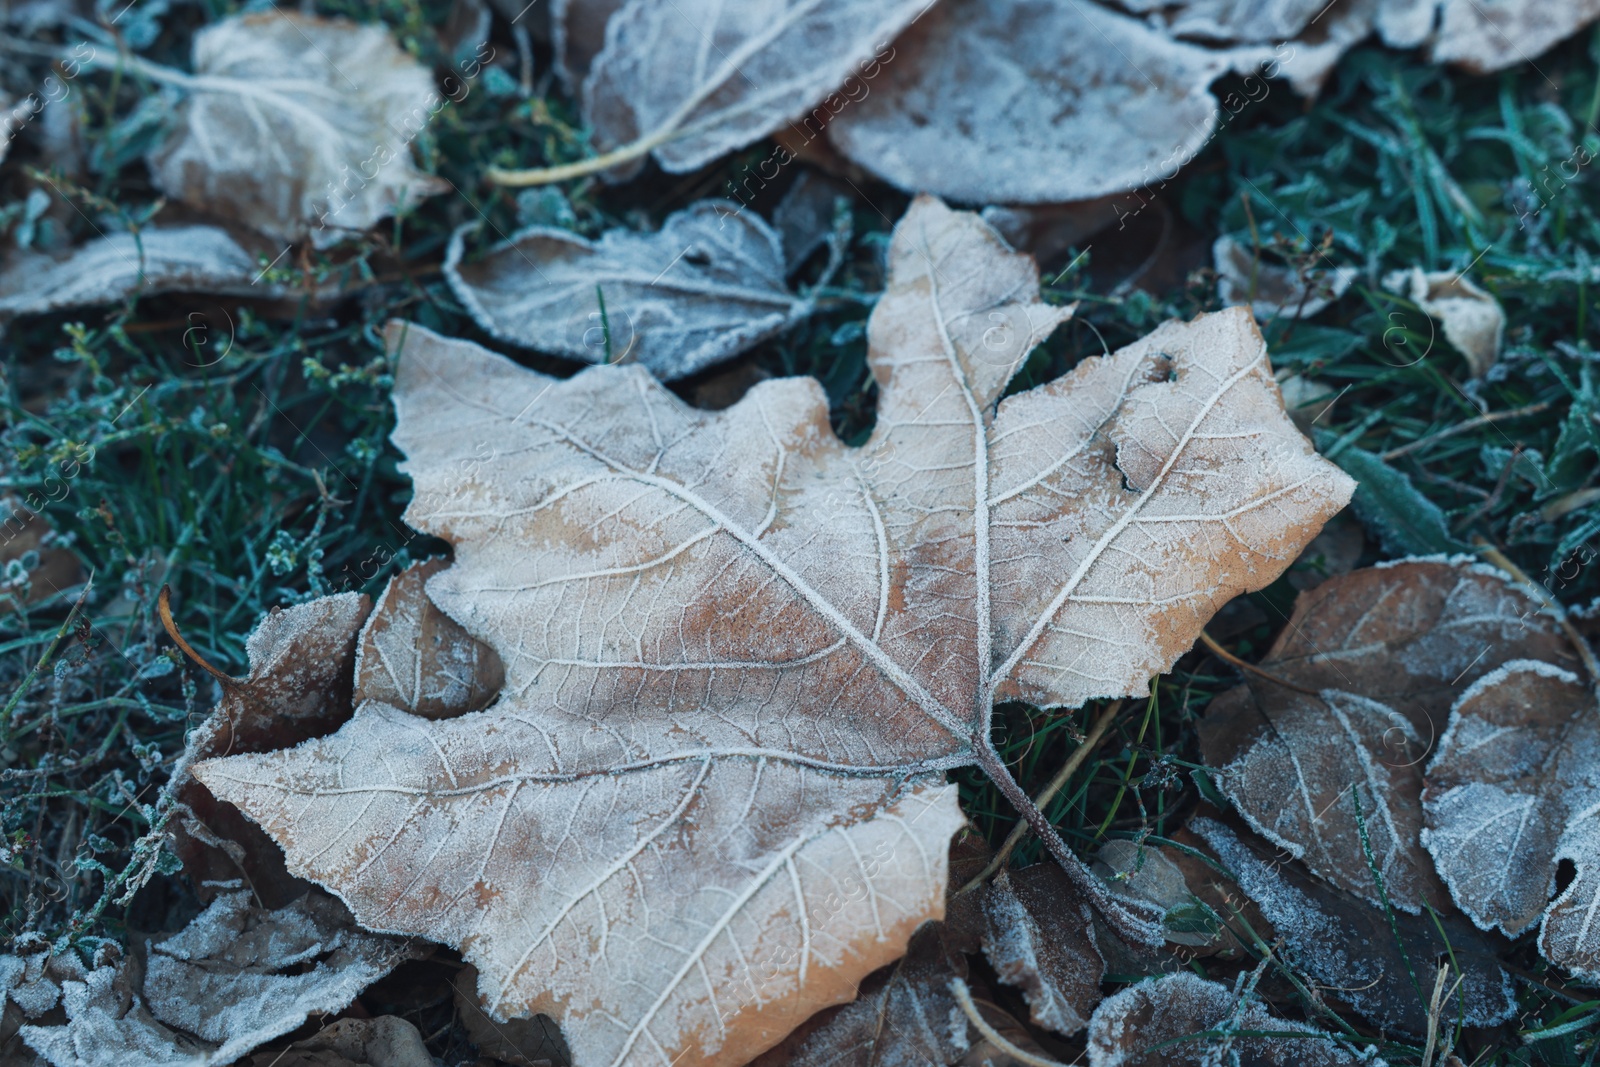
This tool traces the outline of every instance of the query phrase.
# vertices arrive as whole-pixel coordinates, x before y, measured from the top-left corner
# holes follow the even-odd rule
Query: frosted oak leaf
[[[408,522],[455,545],[455,563],[428,581],[427,595],[504,663],[504,689],[487,710],[433,722],[369,701],[336,734],[283,752],[212,760],[196,771],[211,790],[256,818],[285,849],[292,870],[336,890],[369,928],[412,932],[457,945],[478,970],[487,1009],[502,1017],[543,1011],[560,1021],[577,1065],[745,1062],[822,1006],[850,999],[861,977],[901,953],[914,927],[943,913],[948,841],[962,820],[943,770],[975,763],[1025,812],[1084,895],[1126,933],[1149,936],[1068,850],[1006,770],[988,736],[996,700],[1071,707],[1093,697],[1144,692],[1227,598],[1273,581],[1352,492],[1348,478],[1315,455],[1284,414],[1260,335],[1245,311],[1164,325],[1145,339],[1002,403],[1001,392],[1030,350],[1070,313],[1039,301],[1036,268],[975,217],[921,197],[894,231],[887,288],[869,323],[869,360],[880,390],[877,427],[861,449],[835,438],[821,386],[807,377],[763,382],[724,412],[690,409],[639,367],[594,367],[561,382],[470,344],[395,324],[397,434],[416,488]]]

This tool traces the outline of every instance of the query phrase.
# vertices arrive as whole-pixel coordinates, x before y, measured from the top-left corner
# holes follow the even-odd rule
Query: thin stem
[[[1200,634],[1200,640],[1211,652],[1228,663],[1242,670],[1256,675],[1283,687],[1312,696],[1320,696],[1318,691],[1296,684],[1278,676],[1229,652],[1203,629]]]
[[[233,678],[212,665],[193,648],[181,634],[177,628],[171,612],[170,603],[170,586],[164,584],[158,597],[158,608],[160,617],[164,627],[175,644],[195,663],[218,681],[226,692],[243,684],[243,680]]]
[[[1083,740],[1053,777],[1034,799],[1034,804],[1042,811],[1091,754],[1108,731],[1123,708],[1125,701],[1115,700],[1105,707]],[[954,895],[959,897],[979,887],[1004,866],[1014,851],[1025,838],[1030,826],[1025,818],[1018,818],[1001,847],[984,868]]]
[[[975,735],[972,741],[976,763],[1018,813],[1027,821],[1049,854],[1063,869],[1077,888],[1092,900],[1105,917],[1123,936],[1136,943],[1157,946],[1162,943],[1163,935],[1158,925],[1135,916],[1111,896],[1109,891],[1070,849],[1054,826],[1017,782],[988,737]]]
[[[1547,401],[1534,403],[1520,408],[1484,414],[1443,430],[1381,453],[1380,458],[1386,462],[1445,439],[1505,420],[1540,414],[1552,407],[1552,403]]]
[[[525,169],[508,169],[492,166],[486,172],[487,179],[492,183],[509,187],[525,187],[552,184],[598,173],[645,156],[670,139],[676,131],[664,129],[648,137],[640,139],[598,156],[552,167]]]

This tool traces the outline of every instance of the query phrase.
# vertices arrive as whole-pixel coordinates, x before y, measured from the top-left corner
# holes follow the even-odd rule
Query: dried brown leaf
[[[281,749],[330,732],[348,718],[357,634],[372,605],[365,595],[349,593],[319,599],[266,615],[246,643],[250,672],[244,680],[225,688],[222,699],[209,718],[190,734],[172,777],[176,797],[187,808],[174,822],[174,850],[203,894],[209,894],[207,883],[228,883],[242,877],[268,906],[283,905],[303,893],[305,883],[288,875],[280,850],[231,804],[220,802],[191,775],[195,764],[218,756]]]
[[[176,81],[187,94],[176,109],[174,130],[148,157],[153,179],[165,194],[283,241],[312,237],[319,246],[333,243],[349,231],[362,231],[407,205],[449,187],[413,166],[409,143],[441,101],[428,70],[400,49],[382,26],[274,11],[230,17],[199,30],[193,40],[194,75]]]
[[[248,891],[223,894],[181,931],[151,946],[144,976],[127,964],[107,965],[58,982],[66,1024],[23,1026],[22,1037],[55,1067],[199,1067],[230,1064],[257,1047],[302,1025],[310,1016],[342,1010],[371,982],[387,973],[409,953],[405,944],[352,927],[345,909],[318,890],[275,912],[252,907]]]
[[[1487,73],[1529,62],[1600,17],[1600,0],[1499,0],[1491,3],[1480,0],[1414,0],[1414,5],[1430,16],[1437,7],[1437,26],[1429,42],[1430,57],[1437,62],[1450,62],[1476,73]]]
[[[391,1014],[369,1019],[348,1018],[335,1021],[311,1037],[294,1043],[282,1051],[257,1052],[244,1067],[435,1067],[435,1060],[427,1051],[420,1033],[410,1022]]]
[[[1093,931],[1091,909],[1081,893],[1055,864],[1040,864],[1016,872],[1002,873],[984,889],[983,908],[986,925],[982,949],[1002,982],[1020,989],[1035,1023],[1069,1037],[1086,1027],[1091,1012],[1101,999],[1100,985],[1105,969]]]
[[[122,233],[97,238],[58,257],[35,252],[17,252],[6,258],[0,274],[0,319],[22,314],[40,314],[73,307],[116,303],[132,297],[171,292],[198,292],[278,299],[292,294],[289,288],[261,280],[264,264],[235,237],[221,228],[208,225],[148,227],[138,234]]]
[[[507,685],[488,711],[432,722],[370,702],[336,735],[283,752],[210,761],[196,773],[258,820],[287,849],[292,870],[337,889],[365,924],[455,943],[478,968],[486,1005],[499,1017],[543,1011],[559,1018],[577,1063],[738,1062],[760,1052],[820,1007],[851,998],[861,977],[899,954],[916,925],[943,912],[947,842],[962,820],[941,770],[975,762],[1009,783],[988,736],[993,703],[1018,698],[1048,706],[1140,692],[1186,650],[1217,605],[1273,580],[1350,494],[1350,480],[1316,456],[1283,414],[1259,332],[1242,311],[1168,324],[1108,358],[1089,358],[1068,376],[998,402],[1024,357],[1068,312],[1038,302],[1036,269],[976,218],[919,198],[891,241],[889,285],[869,324],[870,361],[881,392],[876,427],[866,446],[849,450],[829,430],[826,399],[813,379],[763,381],[725,412],[691,410],[640,368],[597,367],[560,382],[468,344],[396,324],[398,439],[417,489],[407,521],[456,545],[456,563],[427,582],[430,598],[503,659]],[[1060,853],[1078,888],[1113,916],[1124,914],[1080,863]]]
[[[732,357],[808,315],[812,306],[789,291],[780,239],[765,221],[731,201],[706,200],[669,216],[659,231],[648,233],[615,228],[593,242],[559,228],[536,226],[521,231],[471,262],[463,262],[467,226],[453,235],[443,270],[454,292],[481,327],[503,341],[594,363],[639,362],[665,381],[680,378]]]
[[[1333,1035],[1299,1022],[1278,1018],[1251,996],[1240,996],[1225,985],[1184,972],[1136,984],[1105,1000],[1096,1011],[1089,1027],[1088,1067],[1206,1067],[1218,1063],[1242,1063],[1257,1067],[1384,1067],[1385,1060],[1360,1054]]]
[[[1347,1002],[1364,1017],[1383,1027],[1417,1035],[1426,1034],[1429,1020],[1426,994],[1434,988],[1441,965],[1448,966],[1449,1015],[1471,1026],[1492,1026],[1508,1020],[1517,1010],[1510,975],[1500,967],[1494,955],[1499,948],[1459,917],[1393,915],[1322,883],[1257,843],[1247,843],[1224,824],[1200,817],[1190,825],[1224,864],[1285,944],[1287,960],[1329,996]]]
[[[789,1067],[926,1067],[953,1064],[972,1047],[968,1020],[949,989],[950,979],[966,975],[965,962],[944,944],[938,926],[926,926],[912,937],[905,955],[887,971],[864,983],[859,997],[839,1011],[804,1042]]]
[[[1452,710],[1449,727],[1428,767],[1423,840],[1459,907],[1480,926],[1518,935],[1542,921],[1538,947],[1548,961],[1592,980],[1600,979],[1600,746],[1600,714],[1590,682],[1548,662],[1512,661],[1476,681]],[[1573,864],[1575,877],[1556,895],[1561,863]]]
[[[1261,665],[1275,676],[1322,695],[1312,697],[1258,677],[1213,701],[1199,729],[1205,763],[1221,771],[1219,783],[1253,829],[1304,862],[1314,873],[1363,898],[1417,914],[1425,902],[1447,910],[1450,900],[1420,842],[1422,765],[1456,698],[1474,681],[1509,660],[1529,657],[1571,659],[1571,650],[1557,623],[1531,595],[1495,570],[1460,558],[1405,561],[1332,578],[1297,598],[1293,615]]]
[[[584,110],[601,153],[630,148],[635,158],[651,151],[665,171],[688,172],[799,119],[814,137],[829,112],[817,104],[844,85],[851,96],[866,89],[895,36],[932,4],[932,0],[748,0],[732,5],[717,0],[677,0],[673,3],[630,0],[607,23],[604,48],[594,59],[584,83]]]
[[[1208,141],[1221,111],[1208,86],[1224,72],[1247,61],[1240,56],[1190,45],[1091,0],[973,0],[936,5],[894,44],[895,54],[861,100],[843,109],[827,128],[831,141],[850,159],[900,188],[981,203],[1041,203],[1089,199],[1168,179]]]
[[[423,591],[427,580],[450,565],[442,558],[416,563],[391,579],[357,640],[353,703],[381,702],[428,719],[446,718],[483,708],[497,695],[504,680],[504,668],[493,649],[471,637],[464,628],[440,611]]]

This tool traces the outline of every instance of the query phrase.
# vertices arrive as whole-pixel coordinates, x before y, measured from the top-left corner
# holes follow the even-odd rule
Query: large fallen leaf
[[[341,905],[317,891],[276,912],[252,907],[248,890],[221,895],[183,930],[150,947],[140,998],[133,973],[123,966],[105,966],[59,984],[68,1022],[57,1026],[32,1025],[22,1028],[22,1037],[56,1067],[200,1067],[229,1064],[260,1045],[297,1028],[311,1016],[342,1010],[365,988],[405,958],[409,950],[396,940],[352,928]]]
[[[1479,925],[1518,935],[1542,920],[1538,947],[1547,960],[1591,980],[1600,980],[1600,716],[1591,682],[1552,664],[1516,659],[1477,681],[1452,710],[1450,723],[1429,766],[1424,801],[1428,823],[1422,838],[1459,907]],[[1573,879],[1557,894],[1559,869],[1563,862],[1575,865]]]
[[[1240,58],[1177,41],[1139,21],[1088,0],[968,0],[937,5],[895,44],[896,60],[886,65],[863,100],[843,110],[827,127],[831,141],[849,158],[899,187],[975,202],[1032,203],[1079,200],[1125,191],[1169,178],[1209,140],[1221,110],[1207,87]]]
[[[1246,41],[1274,43],[1295,38],[1332,6],[1328,0],[1180,0],[1176,4],[1166,0],[1116,0],[1117,5],[1134,14],[1158,17],[1165,28],[1175,36],[1226,43]],[[1341,6],[1352,6],[1352,0],[1339,0]]]
[[[6,258],[0,273],[0,319],[21,314],[39,314],[74,307],[116,303],[129,298],[168,292],[194,292],[276,299],[291,295],[293,289],[263,280],[265,264],[223,229],[206,224],[147,228],[139,234],[119,233],[91,240],[60,258],[34,252],[17,252]]]
[[[1247,843],[1225,825],[1208,818],[1197,818],[1189,825],[1220,859],[1285,944],[1288,960],[1329,995],[1348,1002],[1357,1012],[1381,1026],[1420,1036],[1428,1031],[1430,997],[1442,965],[1449,967],[1445,985],[1450,991],[1448,1014],[1471,1026],[1492,1026],[1510,1019],[1517,1007],[1510,975],[1495,961],[1495,947],[1461,918],[1392,914],[1318,882],[1262,845]]]
[[[597,150],[635,159],[651,151],[664,170],[688,172],[799,119],[815,137],[830,110],[814,106],[843,86],[842,104],[872,91],[879,65],[894,57],[888,43],[932,4],[934,0],[745,0],[734,5],[717,0],[630,0],[607,24],[604,47],[594,60],[584,84],[584,108]]]
[[[725,412],[691,410],[639,367],[595,367],[562,382],[468,344],[395,323],[397,439],[416,487],[407,521],[456,545],[455,565],[428,581],[428,595],[505,663],[505,689],[488,711],[432,722],[371,702],[335,735],[285,752],[214,759],[195,772],[216,794],[240,805],[285,847],[292,870],[336,889],[368,927],[421,934],[462,947],[495,1015],[547,1012],[560,1020],[578,1065],[746,1060],[901,951],[913,927],[942,912],[948,838],[962,821],[942,770],[975,762],[1026,809],[988,734],[994,702],[1021,698],[1048,707],[1147,691],[1149,676],[1170,668],[1221,603],[1275,579],[1351,492],[1349,481],[1314,454],[1283,413],[1261,337],[1244,311],[1167,324],[1139,342],[999,404],[1003,389],[1032,347],[1069,313],[1038,302],[1036,269],[977,219],[919,198],[894,233],[887,289],[869,323],[869,359],[880,389],[876,428],[862,449],[848,449],[829,430],[825,395],[813,379],[763,381]],[[1046,841],[1085,895],[1132,936],[1151,936],[1052,835]]]
[[[501,340],[594,363],[640,362],[665,381],[682,377],[738,354],[810,313],[810,303],[787,290],[781,241],[765,220],[729,201],[702,201],[670,216],[654,233],[612,229],[593,242],[561,229],[538,226],[524,230],[470,262],[463,262],[467,229],[456,231],[443,268],[455,294],[482,328]]]
[[[1355,1051],[1336,1036],[1301,1023],[1276,1017],[1258,1000],[1192,974],[1180,973],[1136,984],[1105,1000],[1095,1012],[1089,1027],[1088,1058],[1089,1067],[1210,1067],[1215,1064],[1237,1063],[1260,1067],[1385,1067],[1384,1060]]]
[[[1425,902],[1448,909],[1449,899],[1420,843],[1422,763],[1446,723],[1449,707],[1468,685],[1509,660],[1533,656],[1566,660],[1572,652],[1559,627],[1529,592],[1490,568],[1459,557],[1388,564],[1331,579],[1298,597],[1292,617],[1260,666],[1309,694],[1257,677],[1213,701],[1199,729],[1205,763],[1220,770],[1220,785],[1254,830],[1285,849],[1330,883],[1375,903],[1386,897],[1396,907],[1416,914]]]
[[[193,77],[166,75],[185,90],[171,134],[150,152],[149,163],[156,185],[168,195],[286,242],[312,236],[319,246],[368,227],[406,205],[447,189],[447,184],[414,168],[409,145],[441,100],[428,70],[401,50],[383,27],[275,11],[231,17],[199,30],[193,40]]]

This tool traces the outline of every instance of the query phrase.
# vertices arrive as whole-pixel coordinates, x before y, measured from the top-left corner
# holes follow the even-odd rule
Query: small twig
[[[1516,409],[1486,413],[1433,434],[1386,451],[1379,456],[1385,462],[1445,439],[1505,420],[1539,414],[1553,407],[1552,402],[1545,401],[1532,404]]]
[[[1125,702],[1117,699],[1106,706],[1083,740],[1036,798],[1035,805],[1042,810],[1080,767],[1111,727]],[[1004,866],[1013,852],[1025,838],[1030,828],[1026,818],[1018,818],[1001,847],[981,871],[953,895],[958,897],[978,888]]]
[[[1059,1061],[1024,1050],[1007,1039],[982,1017],[965,982],[959,976],[949,979],[948,988],[972,1025],[990,1042],[1007,1055],[1029,1067],[1068,1067]]]
[[[193,648],[181,634],[177,628],[170,609],[170,585],[164,584],[158,597],[158,610],[164,628],[175,643],[193,662],[215,678],[226,692],[244,684],[245,680],[232,677],[212,665]]]
[[[1588,643],[1571,622],[1566,612],[1552,594],[1542,585],[1534,581],[1514,563],[1487,540],[1480,537],[1474,539],[1474,544],[1485,559],[1507,573],[1534,592],[1554,614],[1558,624],[1571,642],[1597,690],[1600,690],[1600,664]]]
[[[1211,652],[1228,663],[1242,670],[1252,673],[1276,684],[1294,691],[1313,696],[1320,696],[1318,691],[1293,683],[1262,668],[1246,661],[1229,652],[1203,629],[1200,634],[1200,640]]]
[[[1434,1067],[1434,1054],[1438,1044],[1440,1019],[1445,1004],[1460,984],[1464,976],[1458,976],[1447,992],[1445,986],[1449,979],[1450,965],[1446,963],[1438,969],[1429,1007],[1426,1041],[1420,1067]],[[1441,1064],[1449,1053],[1451,1042],[1447,1041],[1445,1046],[1439,1049],[1439,1061]]]

